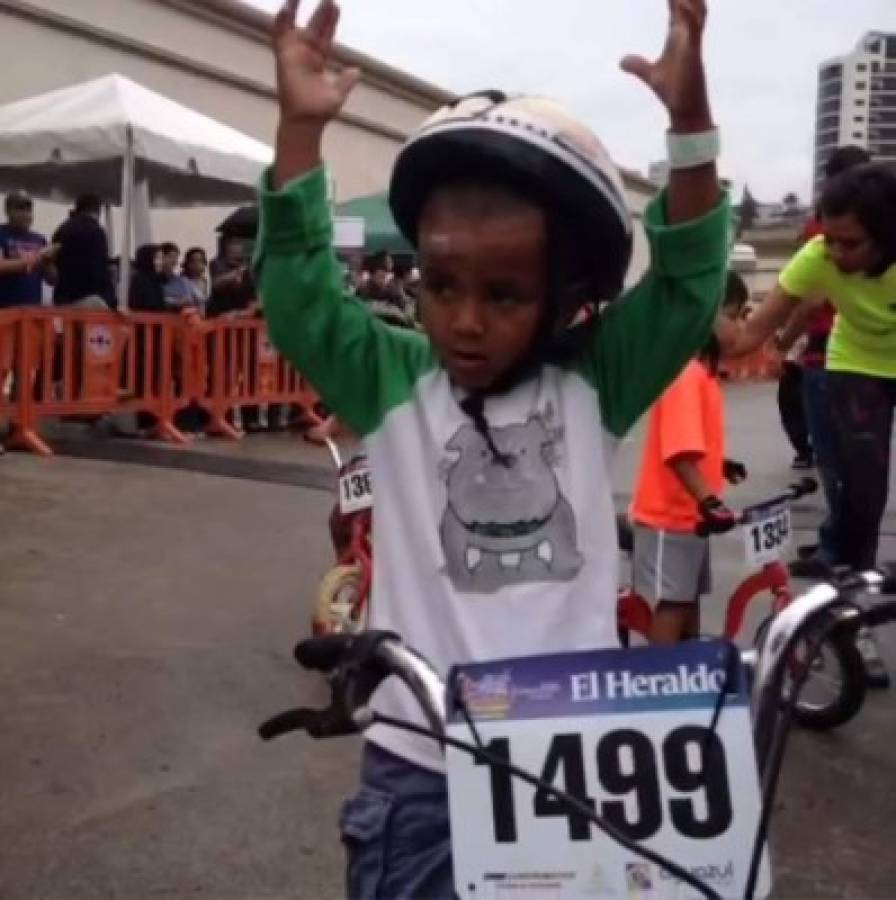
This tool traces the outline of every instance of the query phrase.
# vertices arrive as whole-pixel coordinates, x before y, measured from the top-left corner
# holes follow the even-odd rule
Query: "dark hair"
[[[729,270],[726,279],[725,289],[722,302],[722,307],[735,306],[740,309],[749,301],[749,290],[744,280],[740,274],[733,270]]]
[[[870,236],[879,254],[879,262],[866,273],[872,277],[880,277],[896,260],[896,171],[892,166],[881,163],[869,163],[853,167],[837,175],[826,184],[820,202],[820,210],[823,216],[840,216],[852,214]]]
[[[388,251],[382,250],[371,255],[367,258],[365,269],[372,274],[377,271],[388,271],[388,266],[387,261],[391,256]]]
[[[156,275],[155,271],[154,262],[156,254],[161,250],[161,246],[154,244],[147,244],[139,247],[136,252],[134,267],[135,271],[148,275]]]
[[[190,248],[184,253],[182,263],[182,268],[185,272],[186,270],[191,258],[196,254],[201,254],[204,262],[208,262],[206,251],[201,247],[196,246]]]
[[[17,190],[6,195],[5,202],[5,210],[8,212],[14,209],[33,209],[33,202],[31,197],[23,191]]]
[[[825,165],[824,170],[825,180],[831,179],[855,166],[871,162],[871,157],[865,149],[855,145],[845,145],[835,149],[832,153]]]
[[[88,193],[79,195],[76,199],[73,212],[76,214],[99,214],[102,208],[102,203],[98,195]]]
[[[697,356],[706,366],[713,375],[717,374],[721,357],[721,345],[718,338],[714,332],[712,332]]]
[[[739,312],[749,300],[749,290],[742,276],[734,270],[728,270],[722,302],[722,307],[736,307]],[[721,358],[721,345],[716,333],[712,332],[698,354],[698,359],[703,362],[713,375],[717,374]]]
[[[180,254],[179,247],[175,243],[171,242],[164,242],[159,245],[159,248],[163,254],[176,253]]]

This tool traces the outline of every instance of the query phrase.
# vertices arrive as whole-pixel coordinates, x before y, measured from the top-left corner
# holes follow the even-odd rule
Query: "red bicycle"
[[[747,564],[753,570],[734,590],[727,602],[722,636],[733,642],[741,632],[747,609],[764,594],[770,598],[769,611],[754,635],[753,646],[762,647],[770,622],[793,601],[788,570],[781,560],[792,536],[790,506],[796,500],[817,490],[818,484],[813,478],[804,478],[779,495],[744,509],[737,521],[743,535]],[[864,702],[867,681],[864,664],[853,635],[843,630],[831,633],[822,641],[821,650],[810,665],[810,671],[794,710],[795,717],[804,726],[820,730],[829,729],[843,724],[855,716]],[[651,627],[652,611],[647,601],[630,587],[619,591],[618,616],[620,641],[628,646],[632,632],[647,638]],[[791,683],[800,676],[809,642],[803,642],[789,660]],[[618,520],[620,551],[629,554],[633,551],[633,536],[629,523],[622,518]],[[826,629],[827,623],[819,622],[815,634],[819,635]],[[698,525],[697,533],[708,537],[708,531]]]
[[[338,486],[339,498],[330,515],[330,530],[337,563],[321,580],[311,628],[315,635],[359,632],[365,630],[372,577],[371,529],[373,496],[369,464],[362,453],[343,465],[337,445],[330,439],[325,440],[339,475]],[[761,649],[770,622],[794,600],[787,569],[781,560],[791,535],[790,503],[817,490],[815,479],[805,478],[782,494],[744,510],[738,520],[744,534],[746,558],[754,571],[743,580],[728,600],[723,635],[733,641],[741,632],[747,608],[762,595],[770,595],[769,612],[755,633],[752,645]],[[829,631],[810,666],[811,670],[795,707],[795,718],[806,727],[822,730],[840,726],[855,716],[864,702],[867,683],[862,657],[848,628],[830,632],[826,622],[818,622],[816,634]],[[629,587],[620,591],[617,610],[620,641],[627,646],[631,633],[648,636],[653,612],[647,602]],[[801,644],[788,662],[792,682],[799,678],[810,643]],[[620,551],[632,553],[632,534],[627,522],[619,521]]]
[[[338,473],[338,501],[331,512],[329,523],[331,538],[336,556],[336,564],[321,580],[311,631],[316,635],[361,631],[365,628],[367,607],[372,578],[372,554],[370,538],[372,517],[372,482],[367,457],[359,453],[346,463],[342,462],[338,446],[327,436],[324,440]]]

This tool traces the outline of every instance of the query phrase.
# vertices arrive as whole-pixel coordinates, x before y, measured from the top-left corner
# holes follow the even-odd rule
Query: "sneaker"
[[[811,452],[807,454],[798,454],[794,459],[792,465],[792,469],[797,470],[807,470],[813,468],[814,462],[812,453]]]
[[[881,657],[877,642],[871,630],[867,628],[860,628],[855,639],[856,646],[862,657],[865,668],[866,678],[866,684],[870,687],[882,689],[890,688],[890,676]]]
[[[797,559],[788,564],[788,569],[792,577],[810,579],[828,579],[834,576],[834,572],[831,566],[823,560],[817,556],[809,556],[811,557]]]

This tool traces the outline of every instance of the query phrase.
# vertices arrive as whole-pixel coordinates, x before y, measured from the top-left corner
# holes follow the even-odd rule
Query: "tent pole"
[[[113,223],[112,206],[110,202],[103,203],[103,224],[107,233],[109,248],[109,252],[112,257],[116,256],[116,247]]]
[[[120,245],[120,261],[118,294],[120,312],[128,312],[128,297],[130,281],[130,268],[132,252],[133,208],[134,179],[135,175],[133,136],[132,127],[126,126],[126,145],[122,163],[122,184],[121,188],[122,204],[122,237]]]

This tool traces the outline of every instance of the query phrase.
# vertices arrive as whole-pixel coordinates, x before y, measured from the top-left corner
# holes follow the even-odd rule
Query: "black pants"
[[[857,569],[866,569],[875,566],[880,526],[887,502],[891,436],[896,398],[896,379],[841,372],[828,372],[828,389],[842,469],[842,538],[841,561]]]
[[[783,428],[797,456],[806,458],[812,455],[804,404],[802,368],[797,363],[785,362],[778,386],[778,407]]]

